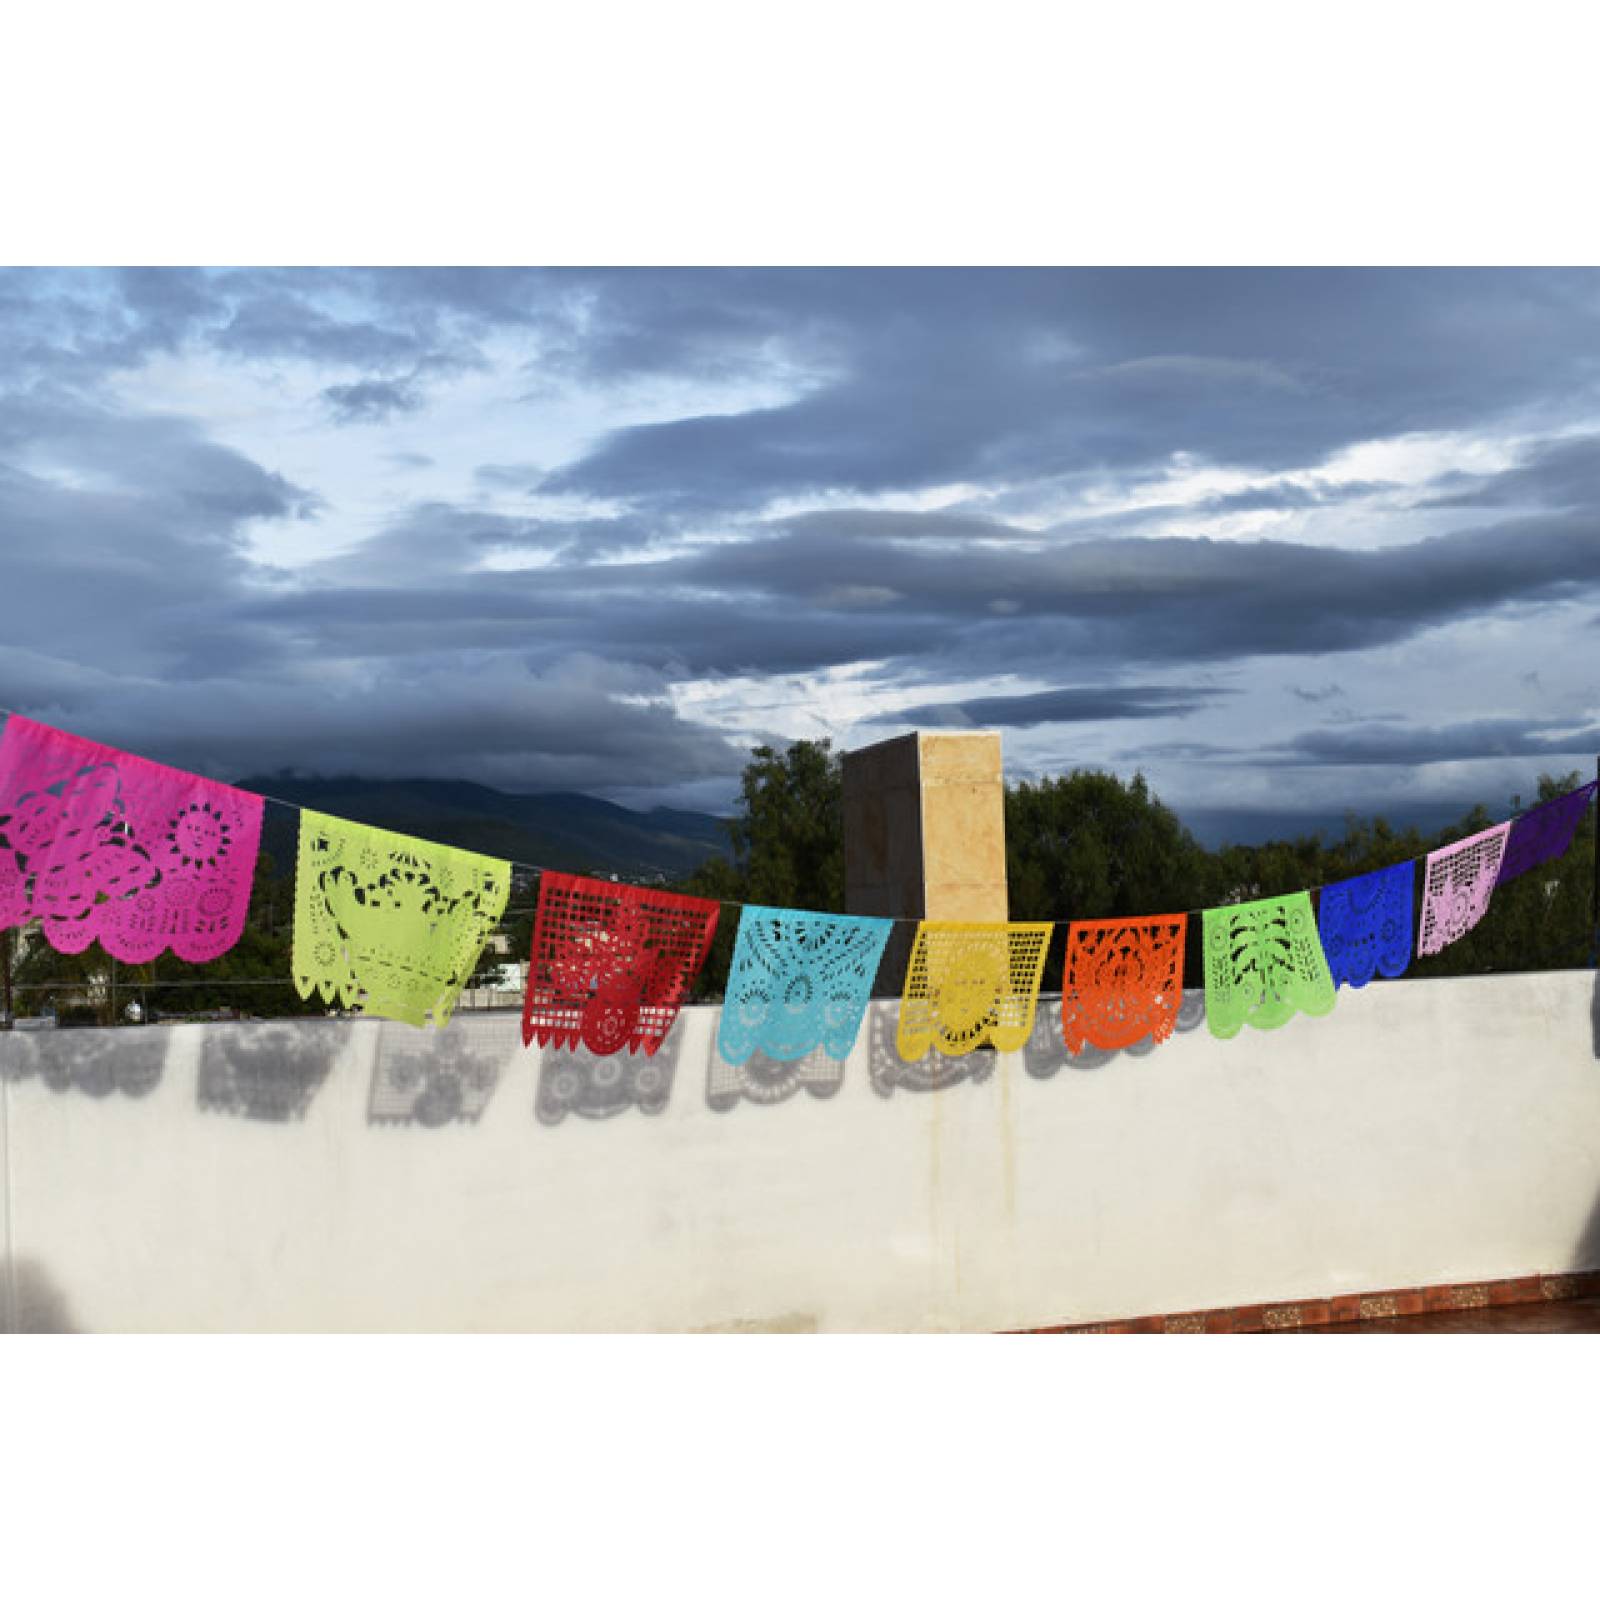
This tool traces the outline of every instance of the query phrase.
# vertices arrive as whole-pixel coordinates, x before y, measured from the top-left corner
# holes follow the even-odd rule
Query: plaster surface
[[[1593,972],[1380,983],[1341,996],[1334,1014],[1219,1043],[1206,1033],[1192,994],[1183,1031],[1161,1048],[1069,1060],[1059,1040],[1059,1001],[1043,1001],[1027,1048],[994,1059],[992,1074],[931,1093],[872,1089],[870,1053],[892,1049],[896,1002],[875,1002],[836,1095],[714,1111],[705,1098],[718,1010],[687,1009],[662,1052],[674,1078],[666,1110],[542,1125],[532,1110],[540,1051],[523,1051],[515,1015],[463,1015],[423,1045],[444,1050],[454,1029],[474,1029],[473,1054],[496,1068],[493,1092],[477,1124],[369,1124],[370,1082],[385,1049],[418,1050],[412,1030],[366,1020],[196,1025],[55,1036],[51,1086],[16,1035],[0,1035],[7,1206],[4,1326],[97,1330],[996,1330],[1600,1266],[1600,1058]],[[230,1070],[281,1058],[296,1075],[281,1096],[227,1101]],[[294,1087],[316,1081],[297,1118]]]

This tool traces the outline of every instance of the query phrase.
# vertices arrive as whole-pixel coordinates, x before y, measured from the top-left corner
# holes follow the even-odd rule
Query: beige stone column
[[[913,733],[844,755],[843,788],[847,910],[853,914],[961,921],[1005,921],[1008,914],[1000,734],[991,732]]]

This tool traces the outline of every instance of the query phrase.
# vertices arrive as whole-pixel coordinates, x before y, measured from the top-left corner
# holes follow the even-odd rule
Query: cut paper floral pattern
[[[314,991],[345,1008],[418,1026],[444,1026],[486,943],[504,913],[510,889],[510,863],[307,810],[301,816],[292,965],[297,991],[307,999]]]
[[[718,1047],[723,1060],[738,1066],[758,1050],[774,1061],[791,1061],[819,1048],[836,1061],[844,1060],[856,1039],[892,923],[887,920],[748,906],[743,909],[719,1028]]]
[[[136,757],[12,715],[0,740],[0,928],[39,918],[49,945],[62,953],[83,953],[96,939],[113,958],[129,964],[147,963],[168,949],[186,962],[211,962],[231,949],[244,930],[259,844],[263,803],[261,797]]]
[[[1511,824],[1504,823],[1430,853],[1426,863],[1422,914],[1418,950],[1424,956],[1436,954],[1468,933],[1485,915],[1499,874]]]
[[[670,1028],[711,946],[720,908],[718,902],[547,871],[542,875],[523,1018],[523,1041],[576,1048],[581,1043],[598,1056],[623,1049],[654,1055]]]
[[[1203,911],[1207,1022],[1214,1037],[1233,1038],[1246,1023],[1261,1030],[1279,1027],[1298,1011],[1313,1016],[1327,1014],[1336,1002],[1337,992],[1323,952],[1307,892]]]
[[[904,1061],[917,1061],[931,1048],[946,1056],[964,1055],[987,1044],[997,1051],[1018,1050],[1030,1037],[1052,923],[969,923],[924,921],[919,925],[908,968],[897,1033],[897,1051]]]
[[[1159,1046],[1150,1035],[1120,1050],[1110,1050],[1091,1044],[1076,1055],[1065,1055],[1052,1049],[1026,1048],[1023,1053],[1024,1067],[1029,1076],[1040,1081],[1050,1080],[1068,1068],[1080,1071],[1097,1070],[1112,1063],[1122,1054],[1138,1059],[1153,1053]],[[1174,1037],[1193,1031],[1205,1022],[1204,989],[1183,990],[1174,1025]]]
[[[1538,866],[1563,855],[1571,845],[1579,823],[1595,796],[1597,785],[1592,783],[1535,807],[1512,821],[1510,834],[1498,872],[1497,883],[1503,884]]]
[[[1336,986],[1364,987],[1377,974],[1398,979],[1411,962],[1414,882],[1414,863],[1409,861],[1328,886],[1322,890],[1319,912],[1320,939]]]
[[[965,1056],[946,1056],[934,1051],[915,1061],[903,1060],[898,1051],[898,1018],[900,1005],[870,1006],[866,1023],[868,1081],[875,1094],[890,1100],[898,1087],[917,1094],[946,1092],[962,1082],[982,1084],[994,1078],[997,1056],[992,1049],[979,1049]],[[909,962],[915,924],[905,928],[903,942],[896,965]],[[896,961],[895,946],[902,943],[898,929],[891,939],[886,960]]]
[[[1062,1023],[1065,1046],[1074,1057],[1090,1045],[1105,1049],[1123,1049],[1148,1037],[1159,1044],[1172,1036],[1181,1003],[1187,915],[1074,922],[1069,929],[1063,986]]]

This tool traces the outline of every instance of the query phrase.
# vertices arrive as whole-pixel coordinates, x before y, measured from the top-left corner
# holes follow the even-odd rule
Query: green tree
[[[734,859],[713,858],[700,866],[680,885],[683,891],[706,898],[819,911],[844,910],[844,861],[842,807],[842,762],[828,740],[796,742],[780,753],[768,745],[754,748],[743,773],[738,809],[727,825]],[[695,999],[706,999],[724,992],[739,914],[733,906],[724,906],[713,947],[694,990]]]
[[[1014,920],[1092,919],[1180,912],[1203,906],[1215,897],[1214,863],[1173,812],[1152,793],[1141,773],[1126,782],[1110,773],[1079,769],[1068,775],[1008,787],[1005,803],[1009,910]],[[1067,930],[1056,927],[1046,962],[1047,988],[1060,982]]]
[[[1127,782],[1107,773],[1080,769],[1067,776],[1020,783],[1007,790],[1005,808],[1010,915],[1020,920],[1133,916],[1188,909],[1204,904],[1213,888],[1213,862],[1173,812],[1155,797],[1140,773]]]
[[[795,742],[780,754],[767,745],[755,748],[742,776],[739,809],[729,825],[735,863],[744,880],[747,897],[757,903],[819,911],[844,910],[844,860],[842,814],[842,762],[827,740]]]

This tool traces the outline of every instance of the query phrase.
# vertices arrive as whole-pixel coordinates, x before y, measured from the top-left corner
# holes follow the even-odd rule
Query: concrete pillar
[[[845,754],[842,764],[847,911],[854,914],[960,921],[1005,921],[1008,914],[1000,735],[992,732],[913,733]]]

